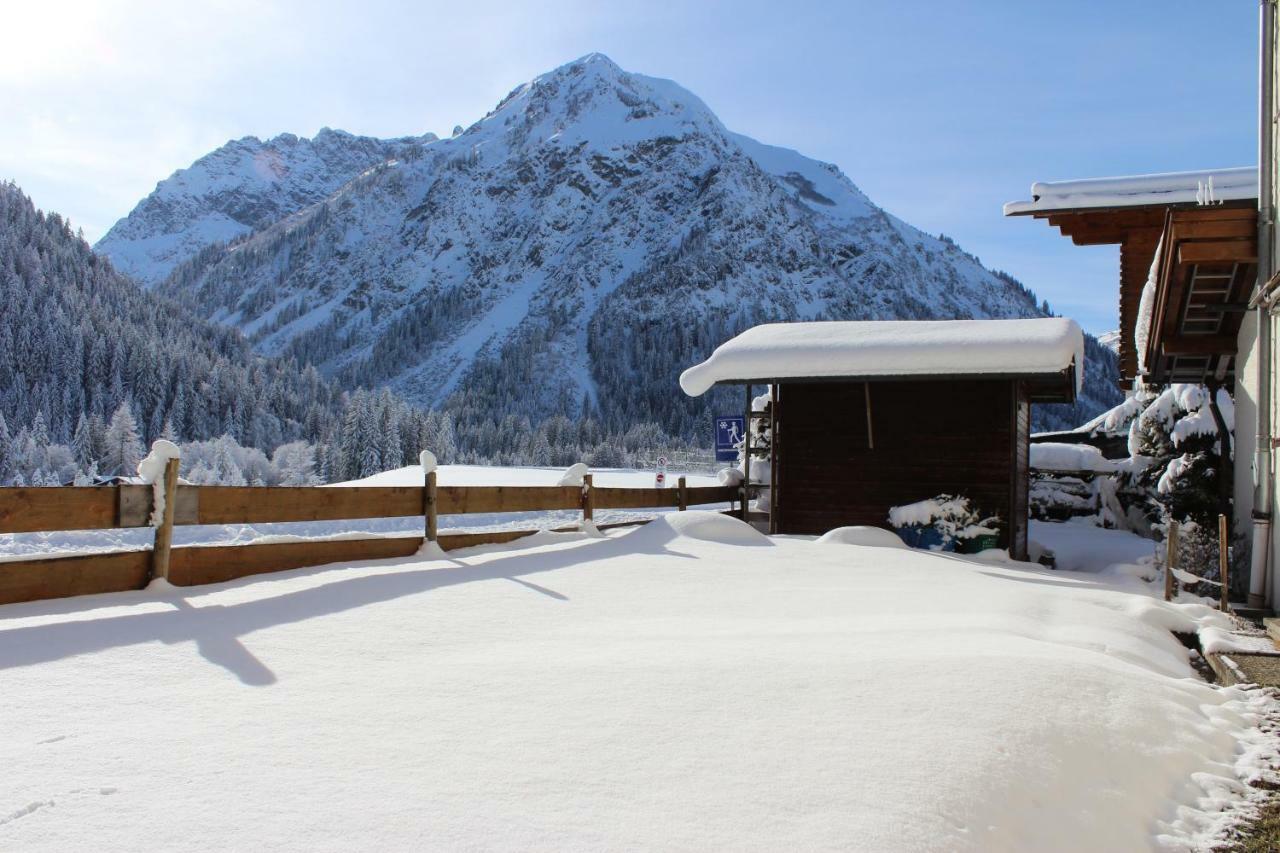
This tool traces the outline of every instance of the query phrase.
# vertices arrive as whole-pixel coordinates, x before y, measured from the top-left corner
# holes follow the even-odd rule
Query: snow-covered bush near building
[[[917,537],[925,531],[931,531],[937,535],[920,540],[919,544],[949,551],[958,544],[977,539],[998,536],[1002,522],[996,516],[984,517],[967,497],[944,494],[907,505],[891,507],[887,518],[888,524],[904,536]]]
[[[1058,519],[1086,515],[1094,516],[1099,525],[1148,532],[1162,528],[1170,518],[1213,526],[1230,495],[1231,447],[1222,448],[1219,424],[1229,434],[1234,426],[1234,408],[1228,391],[1219,388],[1212,396],[1205,386],[1180,384],[1157,392],[1141,388],[1119,405],[1076,430],[1091,437],[1126,436],[1128,458],[1107,460],[1098,449],[1086,444],[1040,443],[1031,444],[1031,510],[1034,518]]]
[[[1215,527],[1218,514],[1223,511],[1231,493],[1232,452],[1229,436],[1224,448],[1217,419],[1222,421],[1221,430],[1229,435],[1234,423],[1234,410],[1230,396],[1225,389],[1218,389],[1212,397],[1206,387],[1195,385],[1174,385],[1157,394],[1145,393],[1146,405],[1129,423],[1129,464],[1120,472],[1119,481],[1128,494],[1140,488],[1147,498],[1144,512],[1152,524],[1162,524],[1171,519],[1196,522],[1206,527]]]

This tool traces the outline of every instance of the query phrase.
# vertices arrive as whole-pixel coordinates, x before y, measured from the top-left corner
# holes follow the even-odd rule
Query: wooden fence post
[[[592,490],[593,477],[591,473],[583,475],[582,498],[582,506],[583,522],[589,522],[593,521],[594,497]]]
[[[1178,564],[1179,527],[1177,520],[1170,520],[1166,541],[1166,565],[1164,597],[1166,601],[1172,601],[1174,590],[1174,572]]]
[[[684,476],[680,476],[677,481],[678,495],[678,507],[679,511],[687,511],[687,478]]]
[[[424,530],[424,542],[436,542],[438,529],[437,472],[437,464],[435,455],[430,450],[422,450],[419,455],[419,463],[424,475],[423,498]]]
[[[1225,514],[1219,514],[1219,580],[1221,584],[1220,593],[1220,609],[1224,612],[1229,611],[1229,571],[1228,567],[1229,559],[1229,542],[1227,518]]]
[[[164,505],[160,525],[155,528],[151,573],[152,578],[169,579],[169,571],[173,532],[177,500],[177,491],[180,460],[176,458],[171,458],[166,461],[163,478]]]
[[[425,475],[425,535],[427,542],[435,542],[437,538],[438,523],[437,506],[437,473],[434,469]]]
[[[745,408],[746,414],[743,444],[743,476],[741,503],[741,512],[742,520],[749,523],[749,494],[752,444],[751,439],[753,420],[753,407],[752,386],[748,383],[745,387]]]

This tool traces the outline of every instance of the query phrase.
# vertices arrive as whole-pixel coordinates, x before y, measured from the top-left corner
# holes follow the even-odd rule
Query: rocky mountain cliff
[[[232,141],[164,180],[125,219],[119,220],[94,248],[111,259],[116,267],[145,285],[153,286],[167,276],[177,264],[190,258],[203,247],[249,234],[328,196],[353,177],[435,137],[382,140],[324,128],[312,140],[285,133],[264,142],[252,136]]]
[[[97,246],[121,267],[154,282],[172,266],[159,288],[205,317],[240,328],[263,354],[295,356],[348,385],[385,385],[422,404],[449,409],[471,431],[513,415],[532,421],[594,413],[613,430],[655,419],[674,435],[706,435],[712,410],[740,405],[727,391],[689,400],[678,390],[676,375],[728,337],[755,323],[772,320],[1039,316],[1044,312],[1031,292],[1007,275],[989,270],[946,238],[928,235],[880,209],[834,166],[730,132],[698,98],[672,82],[626,72],[595,53],[521,85],[480,121],[450,139],[425,138],[381,143],[331,132],[306,140],[232,143],[167,180]],[[1071,411],[1040,410],[1039,426],[1066,427],[1117,402],[1114,355],[1091,344],[1086,397]],[[308,150],[303,166],[260,168],[267,150]],[[330,167],[314,151],[324,139],[326,148],[348,151]]]

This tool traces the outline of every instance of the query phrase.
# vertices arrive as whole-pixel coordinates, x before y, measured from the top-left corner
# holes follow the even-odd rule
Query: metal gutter
[[[1264,607],[1267,578],[1271,562],[1270,551],[1272,516],[1271,402],[1272,364],[1271,313],[1264,295],[1273,274],[1274,258],[1274,230],[1275,44],[1275,0],[1260,0],[1260,32],[1259,141],[1258,292],[1261,297],[1257,310],[1257,349],[1258,371],[1251,564],[1248,603],[1252,607]]]

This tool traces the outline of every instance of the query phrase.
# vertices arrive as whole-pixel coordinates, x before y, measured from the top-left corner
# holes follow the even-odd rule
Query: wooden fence
[[[148,549],[0,561],[0,604],[144,588],[152,578],[162,577],[179,586],[221,582],[250,575],[341,562],[411,556],[429,538],[445,550],[511,541],[538,532],[534,529],[437,535],[438,515],[578,510],[590,521],[595,509],[681,508],[741,500],[738,487],[688,487],[683,477],[674,489],[593,487],[588,474],[582,486],[436,486],[434,471],[420,487],[249,487],[176,485],[177,459],[166,470],[167,494],[161,523],[155,526],[155,547]],[[138,528],[152,527],[154,492],[151,485],[0,488],[0,533]],[[424,536],[392,536],[216,546],[171,547],[173,526],[329,521],[424,516]]]

